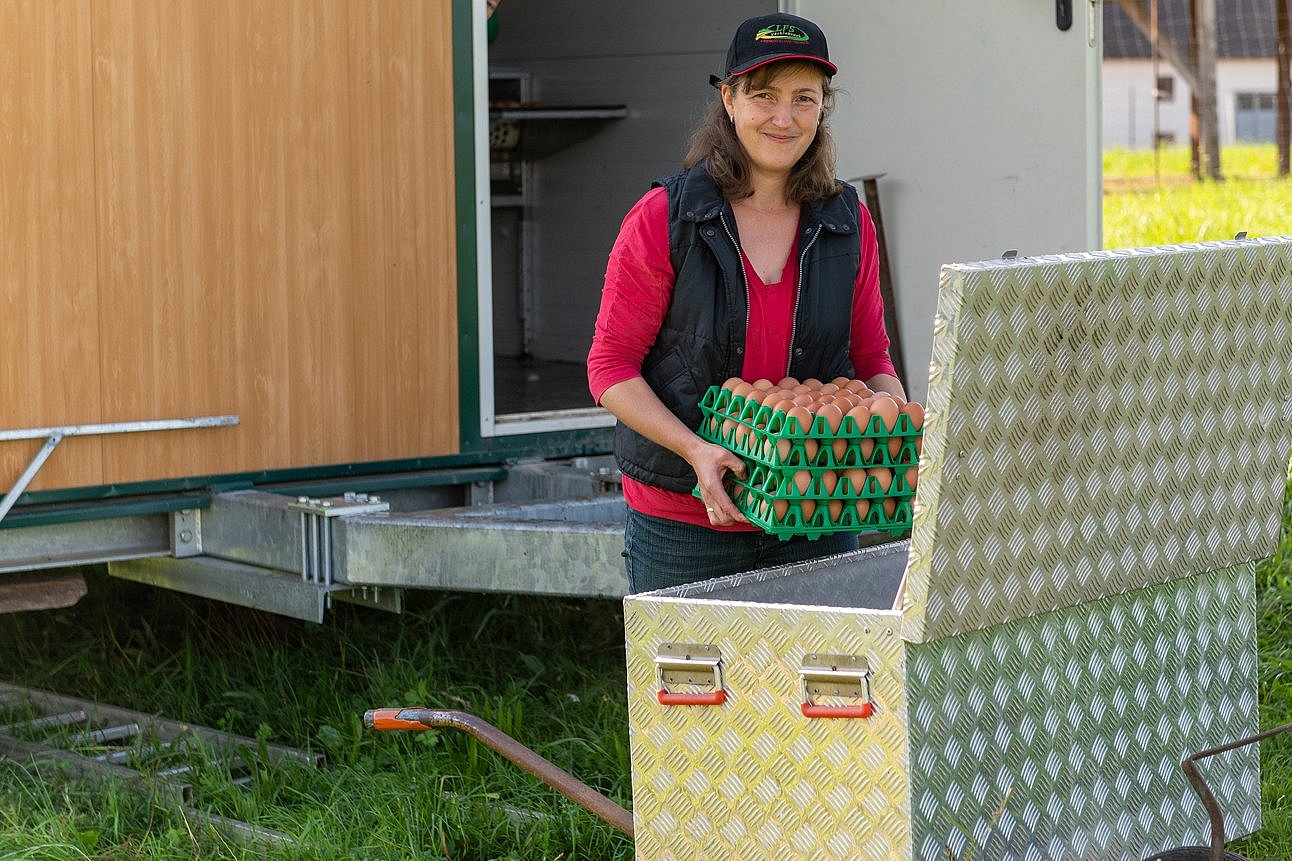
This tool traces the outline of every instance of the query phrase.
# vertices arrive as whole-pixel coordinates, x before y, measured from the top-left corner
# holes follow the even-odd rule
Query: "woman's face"
[[[745,90],[744,83],[735,88],[723,86],[722,97],[729,115],[733,118],[736,134],[756,172],[782,176],[787,175],[815,138],[822,114],[823,90],[823,74],[810,66],[789,65],[783,70],[774,72],[762,85]]]

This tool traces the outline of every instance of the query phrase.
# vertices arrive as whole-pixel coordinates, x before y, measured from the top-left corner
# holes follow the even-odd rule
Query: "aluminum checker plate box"
[[[1205,843],[1206,816],[1178,770],[1184,755],[1257,730],[1254,562],[1276,546],[1292,429],[1292,238],[1278,238],[947,266],[941,280],[912,540],[791,567],[625,598],[636,841],[639,859],[806,858],[926,859],[970,851],[996,859],[1139,858],[1180,843]],[[823,655],[865,666],[873,713],[863,718],[806,718],[805,668]],[[717,650],[720,705],[663,705],[660,658],[670,646],[689,643]],[[1213,760],[1208,768],[1232,838],[1260,827],[1258,760],[1249,750]]]

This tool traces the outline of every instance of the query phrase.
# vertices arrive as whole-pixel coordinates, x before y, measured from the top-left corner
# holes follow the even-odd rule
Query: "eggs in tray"
[[[816,536],[839,531],[883,530],[896,534],[910,529],[924,417],[924,407],[884,392],[872,392],[862,381],[840,377],[826,383],[811,379],[801,381],[788,377],[776,383],[765,379],[748,382],[735,377],[709,389],[700,403],[703,418],[699,432],[702,437],[732,450],[748,462],[744,478],[733,478],[729,488],[734,502],[750,520],[784,539],[796,535]]]

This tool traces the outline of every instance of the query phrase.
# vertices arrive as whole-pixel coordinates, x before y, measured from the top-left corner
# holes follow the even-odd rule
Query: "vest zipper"
[[[819,236],[822,227],[818,224],[814,232],[801,252],[796,282],[796,292],[792,318],[792,324],[785,376],[789,376],[794,354],[794,344],[797,331],[797,314],[800,306],[802,290],[805,282],[804,273],[804,265],[807,254]]]
[[[725,218],[725,213],[719,211],[719,217],[725,232],[735,248],[742,277],[742,282],[744,287],[746,303],[746,314],[742,342],[746,341],[750,318],[750,291],[746,268],[745,268],[740,244],[735,235],[730,228]],[[739,376],[743,370],[743,352],[741,358],[741,367],[737,369],[735,375]]]

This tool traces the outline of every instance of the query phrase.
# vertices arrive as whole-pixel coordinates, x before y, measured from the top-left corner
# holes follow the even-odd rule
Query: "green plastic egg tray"
[[[733,501],[750,522],[783,539],[798,536],[815,537],[840,532],[885,531],[895,535],[909,531],[912,524],[912,498],[916,490],[906,483],[906,471],[918,462],[918,440],[923,430],[914,428],[903,413],[891,433],[875,415],[863,429],[846,415],[837,432],[831,432],[822,417],[816,416],[810,428],[802,428],[782,414],[712,386],[700,404],[703,415],[699,436],[735,452],[746,461],[746,477],[729,479],[728,491]],[[886,468],[892,476],[888,491],[884,491],[875,476],[868,476],[858,488],[843,474],[846,469]],[[800,492],[795,476],[806,471],[812,478]],[[828,472],[837,476],[833,490],[829,490],[823,476]],[[856,503],[868,500],[868,510],[862,516]],[[864,455],[863,440],[868,440],[873,449]],[[885,511],[884,500],[891,500],[892,513]]]
[[[720,445],[755,463],[774,469],[813,467],[844,469],[856,467],[908,467],[918,463],[918,441],[923,431],[914,427],[908,415],[900,413],[892,432],[888,431],[879,417],[872,415],[866,427],[860,427],[852,417],[845,416],[837,431],[830,430],[823,417],[816,415],[810,427],[804,428],[784,413],[731,394],[728,390],[714,386],[707,391],[700,404],[703,417],[698,433],[702,438]]]

